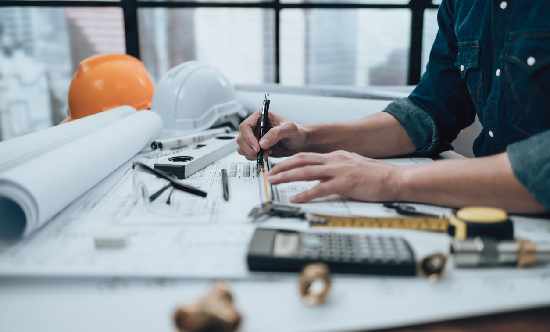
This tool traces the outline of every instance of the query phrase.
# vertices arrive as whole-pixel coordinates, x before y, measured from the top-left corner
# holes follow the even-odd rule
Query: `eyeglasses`
[[[158,214],[170,216],[177,216],[184,207],[176,202],[186,198],[177,199],[181,196],[186,196],[189,194],[205,198],[207,193],[195,187],[179,182],[176,178],[169,174],[152,168],[140,162],[134,162],[133,184],[134,197],[138,202],[142,202],[146,207],[148,211]]]

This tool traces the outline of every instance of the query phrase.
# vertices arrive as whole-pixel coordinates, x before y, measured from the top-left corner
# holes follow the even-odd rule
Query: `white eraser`
[[[127,244],[127,240],[125,237],[115,236],[95,236],[94,241],[96,249],[114,249],[125,248]]]

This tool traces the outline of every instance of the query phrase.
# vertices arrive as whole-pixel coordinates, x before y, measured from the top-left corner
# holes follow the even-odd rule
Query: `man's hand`
[[[310,181],[319,180],[321,183],[312,189],[290,198],[291,203],[302,203],[320,197],[337,194],[363,201],[396,201],[397,183],[396,178],[401,167],[378,161],[345,151],[337,151],[328,154],[308,153],[300,153],[294,157],[277,164],[272,169],[268,174],[268,181],[273,185],[297,181]]]
[[[239,125],[239,135],[237,142],[239,146],[237,150],[239,154],[243,155],[249,160],[255,160],[260,148],[264,149],[264,159],[268,156],[279,157],[291,156],[304,149],[306,138],[306,130],[301,126],[273,113],[268,113],[267,129],[269,129],[259,143],[258,140],[260,128],[261,109],[258,109],[244,121]]]
[[[423,203],[460,208],[467,206],[483,206],[503,208],[510,213],[548,213],[549,211],[535,199],[532,193],[519,182],[514,173],[506,153],[481,158],[444,160],[420,165],[397,166],[363,157],[354,153],[339,151],[326,154],[302,153],[276,165],[268,174],[268,179],[271,184],[277,184],[298,181],[308,181],[319,180],[321,183],[312,189],[290,198],[292,203],[301,203],[315,198],[337,193],[360,201],[401,201]]]

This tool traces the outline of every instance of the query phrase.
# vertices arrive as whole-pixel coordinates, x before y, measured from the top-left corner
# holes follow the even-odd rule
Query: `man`
[[[267,150],[264,156],[287,156],[306,151],[274,166],[267,179],[273,184],[297,181],[320,180],[319,185],[292,198],[291,202],[297,203],[332,194],[339,194],[361,201],[408,201],[455,207],[472,206],[493,206],[517,213],[541,213],[550,210],[550,0],[529,1],[444,0],[438,12],[439,31],[431,51],[426,73],[410,96],[392,103],[382,112],[354,121],[326,124],[298,125],[272,113],[269,118],[270,130],[259,143],[256,137],[260,110],[241,123],[238,152],[252,161],[261,147]],[[411,154],[429,155],[452,149],[451,143],[462,129],[470,125],[477,114],[484,128],[474,144],[475,159],[446,160],[416,166],[395,166],[370,159]]]

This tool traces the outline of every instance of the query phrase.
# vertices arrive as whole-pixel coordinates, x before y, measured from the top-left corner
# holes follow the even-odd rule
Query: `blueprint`
[[[133,161],[140,161],[152,165],[156,160],[137,156],[122,166],[101,183],[90,190],[51,221],[39,231],[15,244],[5,244],[0,250],[0,275],[39,275],[90,276],[168,276],[237,278],[246,276],[248,272],[245,261],[248,242],[254,230],[254,226],[248,222],[247,213],[259,203],[259,189],[254,164],[235,154],[223,158],[183,181],[208,192],[207,199],[186,194],[181,200],[173,200],[178,214],[173,216],[159,215],[148,212],[143,205],[135,201],[132,187]],[[122,248],[97,250],[93,240],[104,237],[124,239],[126,245]],[[230,202],[223,200],[220,173],[221,168],[229,169]]]
[[[104,180],[84,194],[36,232],[16,243],[0,243],[0,276],[80,276],[135,277],[244,278],[251,276],[246,265],[246,255],[249,241],[256,227],[284,227],[304,231],[308,230],[308,224],[294,219],[272,219],[259,223],[252,222],[248,217],[249,210],[261,203],[263,175],[256,173],[255,163],[246,160],[235,152],[210,165],[182,182],[198,187],[209,194],[205,199],[184,193],[172,202],[176,207],[174,215],[160,215],[147,210],[140,202],[134,200],[132,179],[133,175],[132,162],[137,161],[152,165],[156,160],[138,155],[120,167]],[[334,195],[299,205],[306,210],[319,213],[378,216],[396,216],[395,212],[384,208],[379,204],[352,201],[340,196]],[[443,234],[395,229],[332,229],[337,232],[357,232],[403,236],[411,243],[418,257],[437,251],[446,251],[449,245],[449,237]],[[539,240],[550,240],[550,227],[548,222],[526,217],[515,219],[517,232],[522,237]],[[286,203],[291,196],[314,186],[316,182],[297,182],[273,187],[281,203]],[[229,202],[223,199],[220,172],[222,168],[228,169],[230,197]],[[98,239],[113,239],[123,244],[115,248],[98,248],[94,243]],[[415,164],[431,161],[424,158],[404,158],[387,161],[399,164]],[[429,206],[435,211],[446,213],[447,209]]]
[[[196,196],[181,192],[173,192],[170,211],[157,211],[153,209],[146,211],[144,205],[134,202],[134,195],[132,191],[132,180],[133,170],[129,165],[124,173],[119,177],[114,185],[106,194],[98,193],[99,201],[94,207],[93,211],[87,211],[88,216],[91,212],[105,218],[112,219],[124,224],[139,224],[156,225],[164,223],[185,224],[215,224],[241,222],[248,222],[247,216],[249,211],[260,203],[258,194],[259,190],[255,163],[246,160],[235,153],[221,159],[180,182],[191,185],[208,193],[206,198]],[[226,202],[223,197],[221,173],[221,169],[228,169],[230,200]],[[157,160],[148,158],[145,163],[152,167]]]

